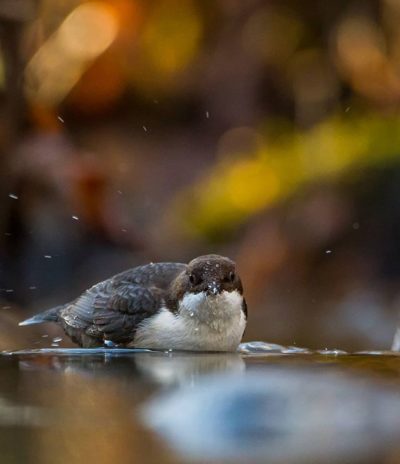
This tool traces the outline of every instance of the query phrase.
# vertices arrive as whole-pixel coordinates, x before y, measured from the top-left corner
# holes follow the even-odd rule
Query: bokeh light
[[[79,6],[70,13],[57,30],[39,49],[28,64],[26,72],[26,92],[30,100],[51,107],[60,103],[68,94],[93,60],[107,49],[116,37],[118,30],[118,20],[114,10],[106,2],[88,2]]]
[[[333,2],[261,2],[178,0],[22,0],[0,2],[0,156],[5,179],[0,224],[0,300],[27,313],[73,298],[84,288],[126,267],[157,260],[184,261],[202,253],[217,252],[236,258],[245,276],[245,286],[252,314],[246,336],[280,342],[317,346],[326,340],[343,347],[389,346],[399,302],[400,265],[399,231],[400,139],[399,132],[400,74],[400,2],[396,0]],[[3,320],[11,326],[12,314]]]

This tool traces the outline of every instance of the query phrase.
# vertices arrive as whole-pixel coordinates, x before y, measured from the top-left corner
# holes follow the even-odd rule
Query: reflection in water
[[[193,386],[200,377],[207,373],[216,372],[229,372],[238,374],[245,371],[245,363],[239,354],[233,353],[176,353],[163,358],[153,353],[148,353],[144,355],[136,358],[136,365],[142,374],[148,376],[153,380],[163,385],[176,384],[189,384]]]
[[[246,365],[239,353],[209,353],[175,352],[168,351],[162,352],[143,350],[124,349],[118,350],[100,349],[63,349],[23,351],[16,352],[19,358],[19,365],[21,370],[39,370],[48,369],[84,375],[100,376],[109,375],[120,378],[151,381],[161,385],[186,384],[194,384],[198,378],[207,373],[216,372],[228,372],[239,373],[244,371]]]
[[[400,356],[378,354],[353,356],[327,351],[322,354],[308,352],[287,353],[287,347],[257,343],[245,345],[247,353],[200,353],[105,349],[59,349],[28,351],[0,354],[0,438],[1,462],[32,464],[86,464],[91,461],[96,463],[185,464],[198,457],[202,463],[229,462],[308,462],[353,462],[358,459],[368,463],[399,462],[392,439],[400,437],[399,394],[391,388],[400,385]],[[168,447],[153,430],[160,432],[167,440]]]
[[[144,411],[144,421],[159,433],[188,459],[220,459],[242,462],[252,460],[280,462],[341,462],[345,459],[371,458],[371,453],[382,451],[381,447],[400,437],[400,395],[394,390],[372,383],[368,384],[353,377],[307,370],[291,370],[273,369],[265,372],[258,370],[239,377],[225,374],[205,377],[194,389],[185,387],[163,395],[151,401]]]
[[[32,398],[40,404],[45,404],[55,411],[58,420],[49,427],[32,430],[32,439],[29,446],[31,455],[39,457],[34,461],[43,464],[52,464],[56,462],[62,464],[94,462],[103,463],[115,462],[122,463],[130,461],[136,463],[147,451],[154,460],[158,453],[146,450],[149,440],[139,428],[130,420],[129,411],[142,395],[134,383],[129,395],[122,381],[109,376],[104,379],[97,376],[86,376],[74,370],[67,369],[52,376],[46,371],[40,372],[38,378],[42,380],[40,386],[46,388],[31,392]],[[32,374],[32,370],[27,373]]]
[[[51,412],[43,408],[27,405],[22,405],[16,404],[6,399],[0,397],[0,427],[8,427],[19,426],[30,427],[35,427],[49,425],[54,421]]]
[[[6,398],[0,405],[0,414],[7,413],[12,420],[0,422],[0,448],[2,457],[11,455],[11,460],[2,462],[20,462],[26,464],[85,464],[92,461],[98,464],[138,462],[176,462],[166,452],[161,455],[160,448],[154,445],[154,439],[139,423],[132,421],[132,411],[156,388],[144,378],[136,367],[135,358],[147,353],[112,354],[104,353],[67,354],[63,350],[60,354],[37,353],[0,356],[0,377],[0,394]]]

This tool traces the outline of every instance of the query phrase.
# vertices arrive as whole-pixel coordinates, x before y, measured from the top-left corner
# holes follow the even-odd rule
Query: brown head
[[[203,292],[211,297],[219,294],[224,291],[230,292],[237,290],[241,295],[243,292],[242,283],[236,271],[236,267],[235,262],[228,258],[219,255],[211,254],[198,257],[189,262],[185,270],[179,274],[172,284],[170,295],[170,302],[171,306],[176,308],[177,302],[182,299],[185,293],[198,293]]]
[[[194,293],[198,293],[203,291],[211,295],[215,295],[224,291],[229,291],[238,290],[241,294],[243,291],[241,281],[236,271],[236,265],[231,259],[218,255],[211,254],[198,257],[191,261],[188,265],[186,273],[187,283],[188,290]]]

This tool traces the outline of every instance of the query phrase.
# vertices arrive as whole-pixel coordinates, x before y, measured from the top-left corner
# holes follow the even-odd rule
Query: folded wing
[[[163,304],[165,292],[172,279],[186,267],[182,264],[172,263],[158,263],[126,271],[92,287],[74,301],[66,306],[60,313],[60,321],[67,334],[77,343],[84,347],[102,346],[105,339],[117,344],[126,344],[133,340],[138,325],[147,318],[155,314]]]

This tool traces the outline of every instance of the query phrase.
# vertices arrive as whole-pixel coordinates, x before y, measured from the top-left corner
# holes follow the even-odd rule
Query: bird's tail
[[[66,306],[62,305],[61,305],[42,312],[35,315],[19,323],[19,326],[23,326],[42,323],[47,322],[57,322],[58,320],[59,314],[61,310]]]

